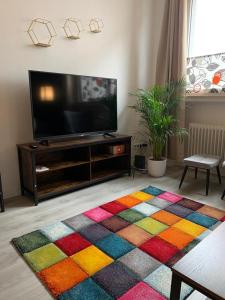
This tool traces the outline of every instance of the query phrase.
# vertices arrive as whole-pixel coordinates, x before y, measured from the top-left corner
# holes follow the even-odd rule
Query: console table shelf
[[[61,161],[63,162],[48,163],[44,165],[48,168],[50,169],[45,171],[39,172],[36,171],[37,175],[41,175],[48,172],[55,171],[63,169],[70,168],[77,166],[84,165],[84,164],[88,164],[91,162],[87,161]]]
[[[110,169],[112,170],[99,171],[94,173],[92,177],[93,182],[94,181],[98,181],[104,178],[106,178],[110,179],[116,176],[120,176],[128,171],[126,170],[119,170],[121,171]]]
[[[121,176],[126,173],[130,174],[131,166],[131,136],[117,135],[114,137],[102,137],[104,136],[87,137],[60,142],[55,142],[47,146],[39,145],[35,150],[28,144],[24,144],[18,145],[18,153],[20,170],[21,188],[22,194],[27,194],[32,196],[36,205],[39,201],[81,188],[89,186],[93,184]],[[109,151],[110,146],[115,146],[118,145],[124,145],[124,153],[112,154]],[[37,171],[37,167],[47,167],[42,171]]]
[[[111,154],[105,154],[92,156],[91,161],[94,162],[105,160],[109,159],[116,158],[123,156],[127,156],[130,154],[124,153],[123,154],[119,154],[115,155]]]
[[[88,181],[84,181],[62,180],[63,181],[58,181],[51,183],[43,185],[40,185],[38,191],[37,195],[39,200],[41,199],[45,199],[49,195],[51,196],[52,193],[63,193],[68,192],[75,189],[80,187],[81,188],[83,184],[84,186],[90,182]]]

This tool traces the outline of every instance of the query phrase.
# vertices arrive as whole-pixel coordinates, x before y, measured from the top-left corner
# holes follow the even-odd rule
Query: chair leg
[[[209,187],[210,175],[210,169],[207,169],[206,183],[206,197],[208,194]]]
[[[185,166],[181,179],[179,186],[179,190],[181,188],[182,184],[188,169],[188,166]]]
[[[197,179],[198,169],[196,166],[195,171],[195,179]]]
[[[221,198],[223,201],[223,199],[225,195],[225,188]]]
[[[218,165],[216,168],[217,169],[217,173],[220,185],[222,183],[220,169]]]

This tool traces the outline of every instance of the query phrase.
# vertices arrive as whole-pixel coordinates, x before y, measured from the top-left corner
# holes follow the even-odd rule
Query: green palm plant
[[[182,78],[181,80],[168,83],[164,85],[155,85],[148,90],[140,89],[135,93],[130,94],[136,96],[137,100],[136,104],[130,107],[139,113],[141,117],[141,123],[143,123],[144,127],[149,138],[150,145],[152,149],[153,160],[162,160],[164,155],[167,141],[169,136],[179,136],[182,142],[184,135],[188,134],[185,128],[179,128],[177,113],[179,105],[183,97],[184,92],[185,82]]]

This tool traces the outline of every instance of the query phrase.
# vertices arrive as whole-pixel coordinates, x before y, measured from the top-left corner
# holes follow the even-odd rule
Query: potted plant
[[[164,85],[155,85],[148,89],[140,89],[135,93],[130,94],[137,97],[137,101],[136,104],[130,107],[136,110],[140,115],[143,129],[148,136],[149,141],[153,156],[148,159],[148,171],[151,176],[157,177],[164,176],[166,169],[166,147],[169,136],[178,136],[181,138],[188,133],[185,128],[180,128],[177,115],[178,108],[183,96],[183,91],[185,86],[185,82],[183,79],[175,82],[170,82]]]

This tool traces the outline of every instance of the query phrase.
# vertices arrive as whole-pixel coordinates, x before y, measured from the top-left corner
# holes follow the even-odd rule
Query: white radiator
[[[221,126],[217,126],[204,124],[190,123],[189,125],[188,148],[188,155],[199,154],[206,154],[220,156],[224,161],[225,157],[225,127]]]

